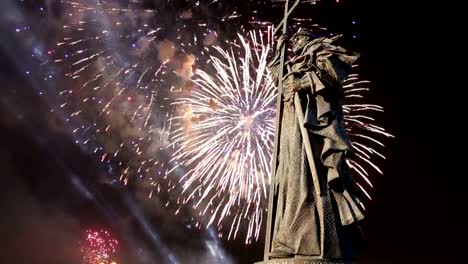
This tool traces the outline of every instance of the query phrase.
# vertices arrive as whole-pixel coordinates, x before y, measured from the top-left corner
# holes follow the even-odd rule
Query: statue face
[[[307,36],[303,35],[299,35],[295,36],[291,39],[292,49],[295,54],[299,54],[308,42],[309,38]]]

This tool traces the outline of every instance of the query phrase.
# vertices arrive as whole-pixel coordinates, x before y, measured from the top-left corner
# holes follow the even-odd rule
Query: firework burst
[[[267,196],[268,177],[270,173],[271,150],[273,146],[276,90],[267,67],[268,57],[270,53],[270,34],[265,34],[250,32],[248,38],[238,35],[239,44],[226,51],[219,47],[215,47],[217,54],[211,56],[211,64],[216,75],[212,75],[202,70],[196,71],[193,81],[197,88],[188,97],[182,98],[175,103],[183,113],[173,119],[175,123],[171,139],[179,149],[173,154],[179,165],[191,168],[181,178],[183,189],[182,193],[186,195],[184,201],[195,200],[194,208],[199,208],[203,214],[207,212],[211,214],[207,227],[214,223],[222,227],[224,217],[229,215],[233,217],[229,230],[228,238],[235,237],[242,220],[248,220],[248,241],[251,236],[258,237],[263,215],[263,202]]]
[[[106,230],[96,230],[88,229],[85,233],[85,237],[81,247],[81,251],[83,255],[83,264],[112,264],[117,262],[112,260],[116,253],[119,244],[117,240],[111,236],[110,232]]]

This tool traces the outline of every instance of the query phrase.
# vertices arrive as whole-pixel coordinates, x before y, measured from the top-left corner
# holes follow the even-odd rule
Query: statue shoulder
[[[307,43],[305,47],[304,46],[303,54],[308,54],[312,53],[318,49],[321,45],[323,42],[325,38],[321,37],[322,38],[317,38],[312,40],[308,43]]]
[[[316,38],[307,43],[304,49],[303,53],[313,53],[322,48],[325,46],[332,45],[332,43],[333,43],[338,40],[342,37],[342,34],[338,35],[337,35],[330,38],[324,37]]]
[[[352,64],[360,57],[359,53],[348,50],[335,43],[338,40],[343,36],[341,35],[337,35],[329,38],[325,37],[318,38],[311,41],[307,44],[303,52],[304,56],[306,54],[312,58],[312,63],[322,60],[329,60],[330,56],[334,56],[343,62],[350,65]]]

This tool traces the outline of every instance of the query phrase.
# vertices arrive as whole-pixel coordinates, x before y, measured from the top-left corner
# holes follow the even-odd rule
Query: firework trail
[[[85,233],[85,237],[81,247],[81,251],[83,255],[83,264],[114,264],[117,263],[111,259],[116,256],[117,250],[119,244],[117,240],[111,236],[110,232],[106,230],[98,230],[88,229]]]
[[[344,82],[343,86],[345,97],[345,102],[343,106],[345,127],[353,146],[355,152],[353,156],[347,159],[347,163],[351,169],[359,187],[367,198],[372,199],[368,192],[373,186],[370,177],[374,172],[382,173],[377,164],[376,157],[384,159],[386,157],[376,150],[385,148],[384,142],[385,138],[394,137],[390,133],[386,132],[384,128],[378,124],[375,118],[375,113],[382,112],[385,110],[381,106],[367,103],[365,97],[365,93],[369,91],[370,80],[359,80],[358,65],[353,65],[351,73]]]

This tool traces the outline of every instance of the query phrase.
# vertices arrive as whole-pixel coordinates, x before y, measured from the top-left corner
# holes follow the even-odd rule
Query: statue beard
[[[300,55],[301,51],[302,52],[306,45],[306,42],[299,44],[294,44],[292,48],[293,51],[295,55]]]

